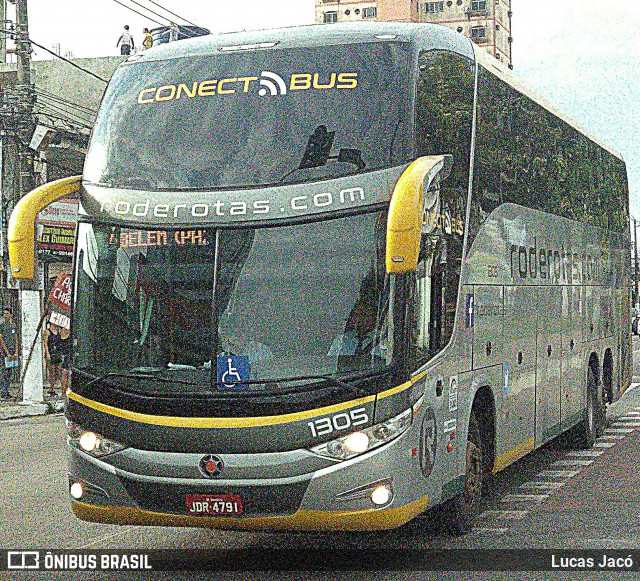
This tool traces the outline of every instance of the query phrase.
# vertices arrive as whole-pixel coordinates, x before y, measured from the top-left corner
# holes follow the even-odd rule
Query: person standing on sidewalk
[[[133,36],[129,30],[129,26],[125,25],[122,33],[117,42],[116,47],[120,46],[121,51],[121,55],[130,55],[132,50],[135,46]]]
[[[172,22],[170,23],[169,32],[169,42],[173,42],[178,40],[179,34],[179,28],[177,24]]]
[[[4,355],[4,363],[2,373],[0,388],[0,399],[10,399],[10,394],[9,389],[13,373],[13,369],[17,367],[18,357],[18,346],[17,333],[14,325],[12,321],[12,311],[8,306],[3,308],[3,321],[0,325],[0,342]]]
[[[49,382],[49,386],[48,395],[53,396],[57,395],[56,389],[56,385],[61,378],[62,374],[61,366],[63,359],[61,351],[62,343],[58,326],[53,324],[49,324],[45,333],[45,339],[44,346]]]

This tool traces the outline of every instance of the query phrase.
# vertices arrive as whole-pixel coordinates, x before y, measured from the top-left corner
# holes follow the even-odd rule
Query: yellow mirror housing
[[[395,274],[414,271],[417,266],[420,248],[421,228],[423,218],[424,190],[428,188],[440,171],[451,163],[451,155],[438,155],[421,157],[412,162],[399,179],[393,191],[389,209],[387,224],[386,259],[386,269],[388,274]]]
[[[81,176],[73,176],[48,183],[33,190],[20,199],[10,216],[7,233],[10,265],[13,277],[17,279],[34,279],[35,244],[35,223],[38,212],[53,202],[61,198],[79,192],[81,184]]]

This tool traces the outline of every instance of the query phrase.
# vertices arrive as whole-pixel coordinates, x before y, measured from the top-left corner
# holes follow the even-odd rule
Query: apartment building
[[[380,20],[378,17],[378,7],[380,3],[378,0],[316,0],[316,23],[322,23],[329,24],[339,22],[366,21],[371,21]]]
[[[511,25],[512,17],[511,0],[442,0],[431,2],[420,0],[315,0],[316,8],[316,23],[330,24],[337,22],[366,21],[391,21],[436,23],[449,27],[466,36],[483,48],[508,67],[513,69]]]

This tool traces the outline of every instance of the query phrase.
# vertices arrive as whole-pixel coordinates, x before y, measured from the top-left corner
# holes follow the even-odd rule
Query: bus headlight
[[[311,448],[311,451],[319,455],[340,460],[345,460],[369,451],[386,443],[396,438],[408,429],[411,424],[413,416],[413,409],[411,408],[390,419],[363,430],[353,432],[347,435]]]
[[[74,482],[70,487],[70,494],[74,499],[79,500],[84,494],[84,490],[82,484],[78,482]]]
[[[102,457],[119,451],[126,448],[126,446],[105,437],[97,432],[86,430],[76,423],[67,421],[67,441],[70,446],[77,448],[90,455],[96,457]]]

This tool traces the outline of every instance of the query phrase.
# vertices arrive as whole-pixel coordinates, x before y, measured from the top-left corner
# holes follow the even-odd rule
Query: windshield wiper
[[[221,385],[233,387],[237,385],[258,384],[271,384],[286,383],[295,381],[314,380],[324,380],[340,388],[350,389],[352,386],[345,382],[329,375],[310,375],[306,376],[302,376],[282,378],[272,379],[256,380],[218,381],[214,382],[215,385]]]
[[[196,382],[179,379],[172,379],[160,377],[157,374],[165,371],[165,369],[157,368],[150,368],[144,372],[132,370],[128,372],[110,372],[97,376],[95,375],[74,367],[73,370],[93,378],[84,386],[87,387],[111,377],[130,379],[148,379],[165,383],[177,383],[187,385],[200,385]]]
[[[216,395],[243,397],[256,397],[274,394],[261,391],[232,391],[236,386],[255,385],[270,385],[300,381],[308,381],[319,380],[324,381],[335,387],[350,390],[355,386],[330,375],[317,374],[271,379],[264,379],[229,381],[225,382],[215,381],[212,385],[229,387],[230,392],[220,388],[214,392],[208,390],[188,393],[192,397],[209,397]],[[87,387],[111,377],[129,379],[147,379],[165,383],[175,383],[193,386],[203,384],[201,383],[178,379],[172,379],[156,376],[167,370],[160,368],[147,368],[148,371],[111,372],[98,376],[75,367],[72,370],[93,378],[83,387]],[[184,394],[155,394],[155,397],[184,397]],[[294,388],[278,390],[279,394],[283,395],[298,390]],[[143,396],[143,394],[126,391],[132,395]],[[363,379],[359,376],[352,379],[356,380]]]

